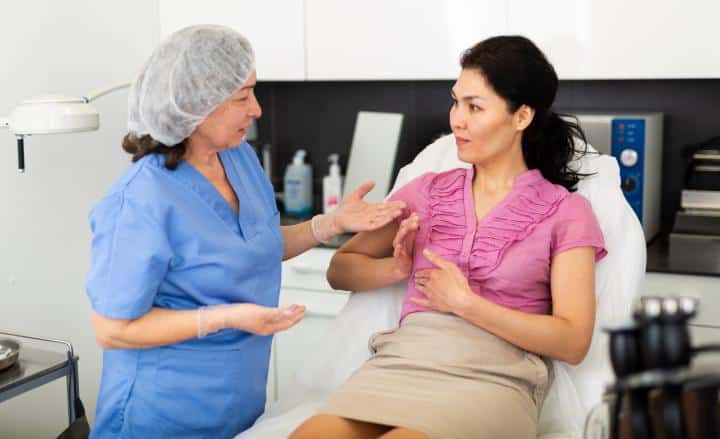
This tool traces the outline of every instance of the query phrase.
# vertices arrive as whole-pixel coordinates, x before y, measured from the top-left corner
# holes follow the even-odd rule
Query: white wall
[[[15,137],[0,128],[0,330],[71,340],[79,356],[81,394],[92,420],[94,414],[101,367],[101,354],[92,334],[89,305],[84,290],[84,279],[88,264],[90,235],[87,217],[90,208],[129,164],[129,156],[121,151],[120,142],[125,131],[127,90],[123,90],[101,98],[94,103],[102,118],[99,132],[31,137],[26,140],[27,173],[23,175],[17,173]],[[19,1],[3,0],[0,9],[0,116],[6,116],[19,101],[38,94],[53,93],[84,95],[95,89],[133,78],[157,41],[158,27],[157,0],[74,0],[70,1],[34,0]],[[58,380],[0,405],[0,438],[54,438],[67,424],[65,380]]]

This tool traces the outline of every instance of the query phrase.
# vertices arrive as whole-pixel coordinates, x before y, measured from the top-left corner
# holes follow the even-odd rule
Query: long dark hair
[[[558,87],[558,77],[553,67],[537,46],[527,38],[520,36],[499,36],[484,40],[464,52],[460,62],[463,69],[475,69],[479,71],[498,95],[506,101],[509,113],[513,113],[522,105],[527,105],[535,111],[534,118],[522,135],[522,149],[525,162],[529,169],[538,169],[548,181],[561,185],[572,191],[580,179],[588,174],[579,173],[568,167],[568,163],[576,156],[584,155],[587,151],[586,137],[576,119],[569,121],[564,119],[551,109]],[[575,139],[579,139],[583,149],[576,149]]]
[[[178,144],[173,146],[168,146],[155,140],[149,135],[138,136],[132,133],[129,133],[123,138],[122,145],[123,150],[132,155],[132,161],[135,162],[147,155],[152,154],[160,154],[164,156],[166,169],[175,170],[182,160],[185,154],[186,148],[185,140]]]

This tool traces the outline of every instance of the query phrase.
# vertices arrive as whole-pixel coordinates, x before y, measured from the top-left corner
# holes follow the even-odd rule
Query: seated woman
[[[371,290],[410,278],[398,329],[373,335],[370,341],[372,357],[308,420],[293,433],[292,438],[505,438],[535,438],[538,416],[550,380],[550,358],[577,364],[583,359],[591,343],[595,311],[594,281],[595,263],[606,254],[602,234],[588,200],[572,192],[581,176],[566,166],[576,153],[574,138],[585,139],[580,127],[550,111],[558,85],[557,75],[541,51],[524,37],[506,36],[484,40],[462,54],[462,71],[452,90],[451,127],[456,139],[458,158],[474,166],[441,173],[428,173],[410,182],[390,197],[408,204],[402,220],[375,231],[360,233],[336,253],[327,275],[333,288],[356,291]]]

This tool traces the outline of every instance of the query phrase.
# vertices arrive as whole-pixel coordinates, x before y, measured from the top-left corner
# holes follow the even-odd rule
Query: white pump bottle
[[[327,158],[330,163],[329,174],[323,178],[323,213],[329,213],[335,210],[339,205],[342,198],[342,177],[340,174],[340,167],[338,163],[339,158],[339,154],[332,154]]]

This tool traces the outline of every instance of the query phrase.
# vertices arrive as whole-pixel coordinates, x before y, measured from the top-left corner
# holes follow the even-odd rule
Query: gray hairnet
[[[182,29],[172,34],[155,49],[131,87],[128,102],[128,131],[138,136],[149,134],[155,140],[169,146],[175,145],[186,139],[201,122],[215,109],[243,86],[255,68],[254,53],[248,40],[236,31],[227,27],[215,25],[198,25]]]

